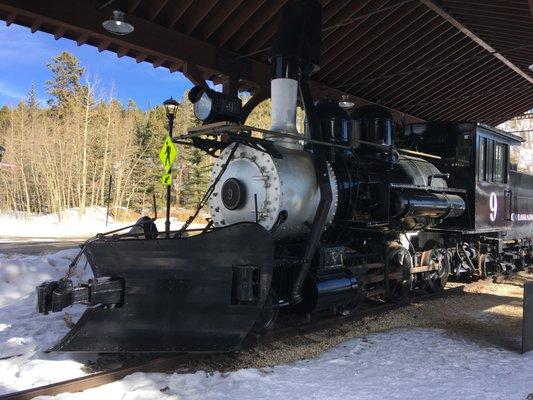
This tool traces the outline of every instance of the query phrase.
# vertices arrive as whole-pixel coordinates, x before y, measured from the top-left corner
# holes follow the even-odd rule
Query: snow
[[[413,330],[395,330],[349,341],[314,359],[262,369],[244,369],[229,373],[206,373],[201,371],[189,374],[177,374],[135,373],[119,381],[80,393],[58,395],[58,399],[207,399],[251,399],[255,400],[292,399],[436,399],[525,399],[533,389],[533,354],[522,355],[498,348],[483,347],[456,337],[449,336],[441,330],[417,329]]]
[[[28,220],[24,214],[16,214],[12,213],[0,215],[0,239],[9,240],[29,240],[37,240],[57,238],[88,238],[93,236],[97,233],[102,233],[134,224],[137,221],[121,222],[115,222],[110,215],[108,225],[105,224],[106,218],[106,208],[102,207],[88,207],[84,215],[80,216],[77,208],[73,208],[66,211],[60,221],[56,214],[32,215]],[[179,221],[175,218],[171,218],[171,229],[175,230],[181,228],[183,221]],[[164,231],[164,219],[159,218],[156,222],[159,231]],[[203,227],[205,225],[197,224],[191,224],[190,229]]]
[[[350,340],[313,359],[261,369],[244,369],[228,373],[199,371],[187,374],[136,373],[116,382],[80,393],[59,395],[57,399],[251,399],[255,400],[296,399],[459,399],[525,399],[533,389],[533,352],[523,355],[501,348],[481,345],[436,329],[400,329]],[[36,256],[0,254],[0,394],[42,385],[83,375],[82,366],[92,355],[81,355],[54,353],[46,354],[45,350],[57,342],[69,329],[64,319],[77,319],[83,311],[83,306],[72,307],[63,312],[43,316],[36,313],[34,287],[44,280],[58,278],[63,275],[77,249]],[[81,261],[79,274],[87,274]]]
[[[35,311],[35,286],[46,280],[57,279],[65,274],[71,259],[75,256],[77,248],[39,256],[11,255],[0,254],[0,394],[84,375],[80,367],[87,357],[77,360],[68,354],[47,354],[43,352],[55,344],[69,329],[64,318],[77,320],[81,315],[85,307],[79,306],[71,307],[64,312],[42,316]],[[89,276],[90,271],[84,269],[83,259],[76,279]]]

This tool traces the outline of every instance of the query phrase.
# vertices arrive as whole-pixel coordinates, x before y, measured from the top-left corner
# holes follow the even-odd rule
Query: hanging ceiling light
[[[339,102],[339,106],[344,109],[349,109],[353,107],[354,107],[355,103],[349,100],[349,99],[348,95],[342,95],[341,99]]]
[[[113,17],[109,20],[104,21],[102,24],[105,29],[109,32],[118,35],[126,35],[134,31],[134,26],[124,21],[124,12],[116,9],[113,13]]]

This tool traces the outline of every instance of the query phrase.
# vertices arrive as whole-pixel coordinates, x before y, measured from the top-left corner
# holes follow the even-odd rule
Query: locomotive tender
[[[321,30],[321,5],[315,1],[299,1],[285,7],[271,55],[272,74],[271,87],[272,112],[271,129],[265,130],[243,125],[241,100],[199,86],[189,92],[196,116],[206,124],[190,131],[175,141],[199,147],[216,158],[204,202],[212,215],[206,229],[174,231],[170,236],[158,234],[152,219],[142,218],[130,232],[122,235],[100,235],[86,243],[82,250],[92,268],[94,279],[76,286],[70,278],[78,260],[74,260],[66,277],[56,282],[44,282],[37,289],[39,312],[58,311],[76,302],[90,305],[73,329],[53,350],[67,351],[136,352],[215,352],[236,350],[250,332],[262,332],[272,326],[280,309],[300,313],[350,313],[365,296],[400,302],[412,290],[441,291],[451,273],[470,276],[490,274],[495,263],[502,272],[531,262],[532,178],[509,170],[507,145],[517,143],[516,137],[476,124],[424,124],[395,129],[389,110],[376,104],[359,107],[349,114],[333,99],[312,99],[307,79],[319,65]],[[302,134],[296,129],[296,108],[299,100],[306,113],[306,129]],[[479,165],[475,178],[470,172],[473,165]],[[401,142],[407,149],[398,148],[393,141]]]

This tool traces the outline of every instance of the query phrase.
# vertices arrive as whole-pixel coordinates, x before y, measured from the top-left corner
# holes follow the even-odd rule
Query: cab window
[[[457,144],[456,155],[456,162],[457,166],[466,167],[470,165],[470,161],[472,145],[472,135],[459,135]]]
[[[499,143],[495,143],[494,150],[494,159],[493,178],[493,182],[502,183],[506,182],[507,173],[506,169],[507,159],[507,145]]]
[[[480,136],[479,140],[478,163],[478,181],[487,181],[487,139]]]

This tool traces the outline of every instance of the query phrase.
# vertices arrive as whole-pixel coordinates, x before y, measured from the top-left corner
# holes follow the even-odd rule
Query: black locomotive
[[[476,124],[423,124],[394,129],[393,118],[386,108],[376,105],[359,106],[350,115],[331,99],[313,100],[307,78],[319,66],[321,5],[311,0],[287,5],[271,52],[272,78],[271,82],[272,122],[268,130],[243,125],[241,101],[200,86],[189,93],[196,115],[207,123],[176,140],[197,147],[216,157],[208,190],[200,206],[207,205],[212,218],[204,230],[179,230],[160,235],[149,218],[144,218],[128,234],[96,237],[82,248],[94,272],[94,280],[75,286],[68,276],[58,282],[47,282],[37,287],[39,311],[57,311],[77,301],[90,306],[71,332],[53,349],[67,351],[140,352],[201,352],[235,350],[251,331],[261,332],[273,325],[279,311],[306,313],[347,313],[354,309],[363,297],[378,297],[390,301],[402,301],[410,290],[440,291],[450,275],[488,275],[490,271],[508,271],[531,261],[532,178],[508,170],[508,145],[517,143],[516,137]],[[298,98],[306,111],[306,128],[303,135],[296,130],[296,109]],[[254,132],[264,133],[261,139]]]

